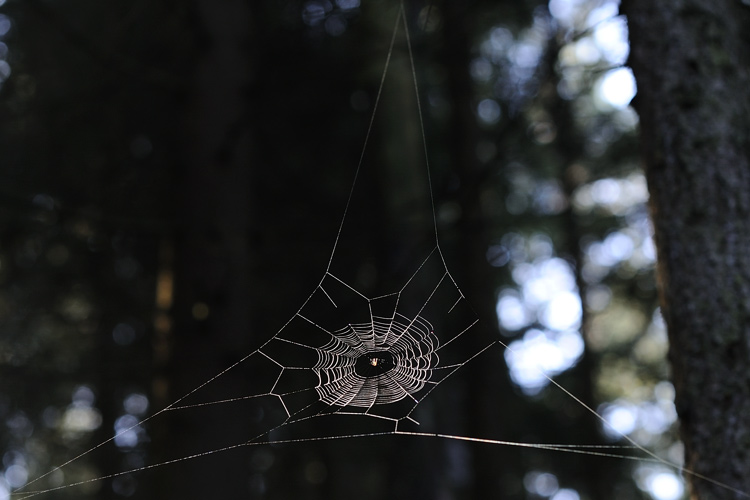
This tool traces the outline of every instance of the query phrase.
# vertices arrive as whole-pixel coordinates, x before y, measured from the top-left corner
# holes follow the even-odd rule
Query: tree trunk
[[[690,0],[663,2],[648,0],[622,1],[628,18],[631,38],[631,62],[639,88],[635,104],[641,117],[642,137],[659,262],[662,310],[669,331],[671,361],[687,469],[744,492],[750,492],[750,262],[750,37],[750,8],[740,0]],[[691,498],[704,500],[748,496],[687,474],[691,487]]]

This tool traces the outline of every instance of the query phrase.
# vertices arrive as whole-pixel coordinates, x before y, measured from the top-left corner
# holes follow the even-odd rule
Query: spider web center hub
[[[394,364],[393,355],[386,351],[374,351],[363,354],[359,357],[355,364],[355,372],[359,375],[365,377],[374,377],[385,373],[394,368]]]

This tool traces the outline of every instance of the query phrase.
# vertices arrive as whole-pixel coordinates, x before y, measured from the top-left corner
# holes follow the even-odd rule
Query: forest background
[[[0,396],[0,497],[143,419],[242,358],[278,331],[317,285],[326,267],[368,128],[398,6],[389,0],[72,1],[0,0]],[[654,271],[656,254],[637,137],[639,118],[629,103],[637,91],[630,68],[627,24],[615,0],[406,2],[430,163],[434,205],[428,195],[419,122],[405,37],[401,29],[366,152],[369,173],[358,181],[355,197],[371,209],[352,221],[366,252],[348,256],[347,266],[364,284],[392,265],[399,250],[424,235],[433,207],[446,263],[480,319],[480,328],[511,346],[470,362],[428,399],[429,426],[457,435],[538,443],[626,444],[623,434],[670,462],[682,463],[665,327],[658,304]],[[242,448],[56,491],[40,498],[363,498],[507,498],[677,500],[686,494],[682,477],[662,464],[449,440],[387,436]],[[50,488],[247,441],[273,417],[271,408],[215,405],[197,411],[179,410],[132,429],[46,478]],[[209,388],[215,400],[252,390],[252,375],[238,369]],[[546,379],[550,376],[604,416],[606,426]]]

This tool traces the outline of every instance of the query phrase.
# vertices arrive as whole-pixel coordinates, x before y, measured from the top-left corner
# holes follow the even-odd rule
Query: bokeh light
[[[639,488],[646,492],[655,500],[678,500],[682,498],[685,492],[684,480],[673,471],[661,466],[653,465],[655,466],[640,466],[636,469],[635,476]]]
[[[510,371],[511,379],[519,385],[523,392],[530,395],[536,394],[549,383],[549,378],[554,376],[572,367],[578,360],[583,353],[584,345],[582,338],[579,333],[574,331],[560,332],[543,331],[532,329],[525,333],[522,339],[510,343],[505,353],[505,359]]]
[[[133,448],[137,446],[145,431],[143,429],[139,424],[139,419],[132,415],[128,414],[120,417],[116,420],[114,427],[115,434],[114,439],[116,445],[121,448]]]
[[[10,19],[7,15],[0,14],[0,37],[4,37],[11,30],[12,24]]]
[[[600,81],[597,94],[602,101],[608,105],[618,109],[624,108],[629,105],[636,93],[636,83],[631,69],[622,67],[612,70],[605,74]]]
[[[7,482],[4,478],[4,476],[0,476],[0,500],[9,500],[10,498],[10,487],[7,483]]]
[[[124,399],[123,406],[124,410],[128,413],[137,416],[142,416],[147,412],[149,405],[148,398],[144,394],[138,393],[131,393]]]
[[[551,500],[580,500],[580,496],[577,491],[572,489],[564,488],[557,491],[551,498]]]
[[[542,497],[548,498],[556,494],[559,490],[559,483],[557,477],[549,472],[531,471],[524,478],[524,486],[529,493]]]
[[[477,113],[481,121],[488,125],[496,124],[500,119],[501,115],[501,110],[499,104],[495,100],[489,99],[484,99],[477,105]]]

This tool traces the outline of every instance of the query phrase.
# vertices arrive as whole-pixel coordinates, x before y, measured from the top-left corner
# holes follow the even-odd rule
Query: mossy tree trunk
[[[658,254],[662,309],[668,328],[677,406],[686,454],[685,468],[745,492],[750,492],[750,290],[750,34],[750,8],[741,0],[689,0],[662,2],[631,0],[623,2],[631,36],[631,63],[639,87],[635,103],[641,118],[642,136]],[[693,500],[739,498],[743,495],[687,474]]]

